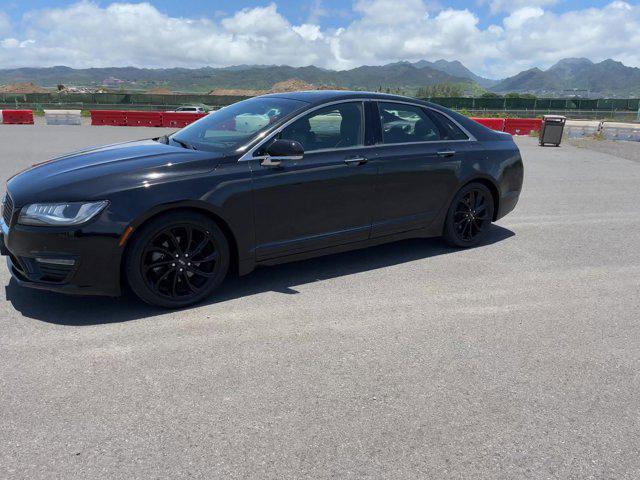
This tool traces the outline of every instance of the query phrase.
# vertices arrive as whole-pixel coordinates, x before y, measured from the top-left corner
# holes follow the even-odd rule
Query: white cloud
[[[523,66],[548,66],[561,58],[572,57],[586,57],[595,61],[610,58],[614,58],[632,66],[640,66],[640,5],[632,6],[627,3],[618,1],[600,8],[591,8],[559,14],[548,11],[538,12],[518,10],[505,19],[503,32],[499,44],[500,51],[509,59],[524,61]]]
[[[7,36],[11,33],[11,24],[8,15],[1,11],[0,12],[0,38]]]
[[[296,26],[292,27],[293,31],[300,35],[304,39],[313,41],[322,39],[324,37],[318,25],[308,24],[302,24],[304,25]]]
[[[504,11],[511,12],[526,7],[543,7],[552,5],[558,3],[558,0],[491,0],[490,3],[491,12],[495,14]]]
[[[253,63],[304,65],[312,64],[330,68],[349,68],[365,64],[381,64],[399,60],[439,59],[458,59],[478,73],[496,77],[503,77],[533,66],[546,67],[563,57],[585,56],[597,61],[609,57],[640,67],[640,7],[619,0],[599,8],[588,8],[559,14],[542,7],[551,1],[509,1],[509,14],[500,22],[483,27],[475,13],[467,9],[442,8],[432,1],[418,0],[357,0],[354,6],[355,19],[340,29],[323,29],[311,20],[296,26],[280,14],[275,3],[258,8],[242,9],[231,15],[219,18],[185,18],[167,16],[148,3],[114,3],[105,7],[86,1],[59,8],[34,11],[26,15],[21,22],[11,25],[8,17],[0,12],[0,64],[4,67],[65,65],[76,67],[133,65],[143,67],[226,65]],[[495,0],[491,3],[504,10],[508,2]]]
[[[544,11],[540,8],[536,7],[524,7],[517,10],[504,19],[503,23],[508,29],[513,30],[519,29],[529,21],[533,20],[540,17],[544,15]]]

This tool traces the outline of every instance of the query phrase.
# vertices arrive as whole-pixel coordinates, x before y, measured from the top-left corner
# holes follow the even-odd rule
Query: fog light
[[[54,258],[48,258],[36,257],[36,261],[39,263],[52,264],[59,265],[72,266],[76,263],[74,259]]]

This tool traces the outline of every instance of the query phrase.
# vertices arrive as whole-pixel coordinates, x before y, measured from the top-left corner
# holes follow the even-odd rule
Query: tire
[[[450,245],[463,248],[473,247],[483,242],[487,235],[493,218],[494,210],[494,201],[493,196],[489,189],[483,184],[474,182],[463,187],[455,196],[449,208],[445,222],[443,233],[443,239]]]
[[[226,237],[214,220],[205,215],[195,212],[181,211],[161,215],[142,227],[131,241],[125,260],[125,275],[130,287],[138,297],[149,304],[167,308],[182,308],[198,303],[213,293],[223,281],[229,268],[230,252]]]

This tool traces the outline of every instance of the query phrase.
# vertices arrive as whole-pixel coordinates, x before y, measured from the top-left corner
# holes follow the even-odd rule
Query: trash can
[[[547,144],[555,145],[556,147],[560,145],[566,120],[566,116],[554,115],[545,115],[543,118],[542,127],[539,138],[539,145],[543,146]]]

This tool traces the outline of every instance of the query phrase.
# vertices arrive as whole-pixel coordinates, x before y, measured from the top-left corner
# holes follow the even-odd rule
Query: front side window
[[[286,98],[274,97],[257,97],[230,105],[212,113],[172,135],[171,139],[191,145],[200,150],[220,150],[227,151],[234,150],[244,145],[287,115],[308,105],[306,102]]]
[[[298,141],[303,147],[306,152],[317,150],[346,148],[363,145],[364,133],[363,108],[362,102],[347,102],[328,106],[317,110],[297,120],[285,128],[280,135],[282,139]]]

